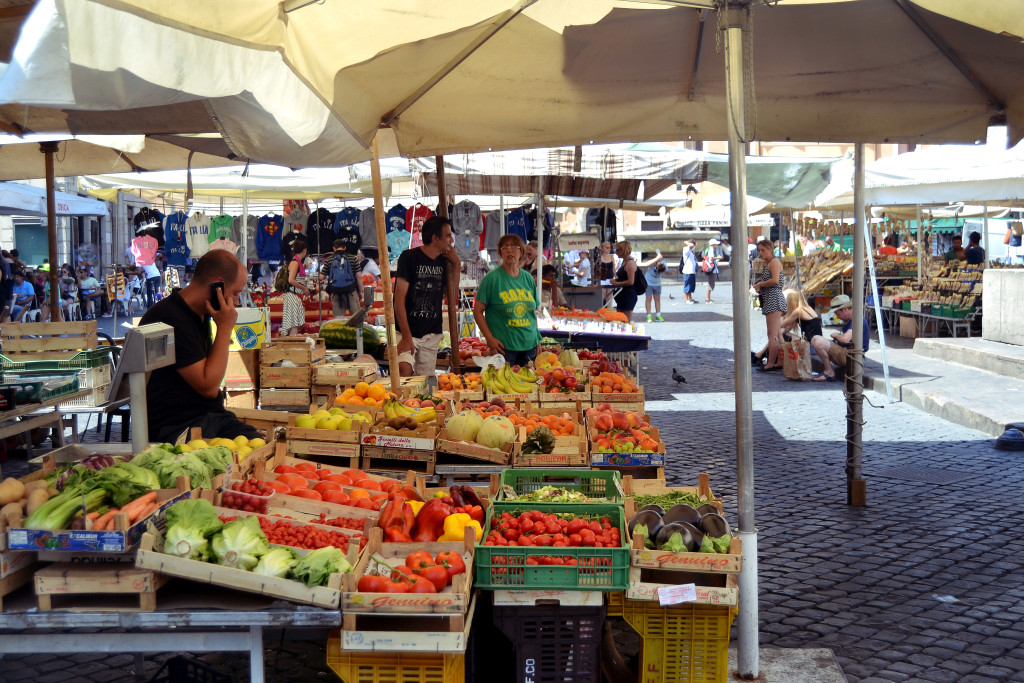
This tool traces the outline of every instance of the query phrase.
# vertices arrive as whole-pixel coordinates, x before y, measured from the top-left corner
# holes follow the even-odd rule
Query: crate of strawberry
[[[262,514],[267,514],[270,508],[270,501],[275,492],[274,488],[258,479],[252,478],[246,480],[232,482],[229,489],[224,491],[221,498],[221,507]]]
[[[618,591],[627,589],[630,555],[622,506],[612,504],[547,505],[525,506],[520,503],[499,503],[491,505],[485,527],[485,538],[477,547],[474,562],[477,587],[488,589],[534,590],[542,589]]]

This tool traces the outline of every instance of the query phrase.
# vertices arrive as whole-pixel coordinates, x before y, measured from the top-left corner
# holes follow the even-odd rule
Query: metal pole
[[[870,236],[869,228],[866,222],[864,199],[864,143],[857,143],[855,149],[854,198],[855,224],[866,239],[854,239],[852,347],[848,353],[846,383],[847,405],[847,504],[860,506],[866,505],[866,482],[862,475],[863,377],[863,350],[865,275],[865,253]]]
[[[983,247],[985,255],[982,264],[982,270],[986,269],[986,263],[990,260],[989,229],[988,206],[988,201],[983,202]]]
[[[140,453],[149,447],[148,422],[147,410],[133,410],[131,430],[132,448],[135,453]],[[130,406],[146,406],[146,372],[133,372],[128,374],[129,386]]]
[[[242,205],[241,228],[240,233],[243,244],[242,243],[243,262],[248,268],[248,239],[249,235],[248,218],[248,190],[243,188],[242,195]]]
[[[392,392],[400,396],[400,379],[393,300],[389,258],[380,258],[382,293],[386,325],[387,344],[386,349],[389,363]],[[387,245],[381,174],[379,162],[379,138],[375,134],[371,146],[371,171],[377,239],[379,245]],[[446,199],[442,198],[441,204],[443,211],[447,214]]]
[[[754,501],[751,366],[746,360],[749,352],[750,334],[750,313],[747,291],[734,281],[732,292],[732,309],[734,341],[734,381],[736,428],[738,529],[744,551],[744,561],[739,581],[738,647],[737,660],[739,677],[757,678],[759,670],[757,569],[757,535],[754,516]],[[750,5],[721,10],[721,26],[724,30],[727,91],[727,119],[731,205],[731,225],[743,227],[742,234],[747,234],[745,146],[739,135],[745,130],[744,49],[744,33],[748,28]]]
[[[539,181],[539,189],[537,207],[537,223],[535,228],[537,237],[536,280],[536,305],[538,309],[541,307],[542,297],[542,270],[544,259],[543,246],[545,207],[544,197],[545,187],[544,179],[542,176]],[[553,300],[552,307],[556,304]]]
[[[55,200],[54,155],[58,150],[59,146],[57,142],[42,142],[39,150],[44,154],[45,166],[45,177],[47,210],[48,254],[50,266],[48,277],[50,285],[50,307],[51,321],[58,322],[62,321],[61,297],[58,280],[59,268],[58,264],[57,223]]]
[[[797,246],[799,243],[799,238],[794,229],[793,209],[790,209],[789,214],[789,234],[794,243],[793,247],[795,262],[795,273],[797,286],[797,290],[802,293],[802,288],[799,261],[799,259],[802,253],[802,248],[797,250]]]
[[[917,233],[917,279],[920,286],[923,282],[923,259],[924,255],[923,242],[923,232],[921,212],[921,206],[919,203],[916,207]],[[876,306],[878,305],[877,294],[876,295]]]
[[[884,317],[881,307],[881,303],[872,251],[869,247],[871,238],[869,232],[864,233],[866,254],[873,296],[875,316],[879,339],[879,343],[881,351],[883,371],[885,380],[887,396],[890,404],[894,402],[887,358],[886,342],[884,326]]]

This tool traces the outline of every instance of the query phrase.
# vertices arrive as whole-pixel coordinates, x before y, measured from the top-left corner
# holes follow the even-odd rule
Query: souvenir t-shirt
[[[357,253],[361,246],[367,246],[363,239],[362,241],[360,223],[352,223],[348,218],[339,224],[336,218],[335,222],[336,232],[335,239],[344,241],[345,245],[346,253],[353,255]],[[362,214],[360,214],[360,222],[362,219]],[[377,243],[374,241],[373,246]]]
[[[156,239],[148,235],[143,235],[133,239],[131,247],[135,260],[136,265],[144,266],[153,264],[158,247],[158,243]]]
[[[222,214],[212,218],[210,222],[209,242],[212,243],[219,239],[224,239],[228,240],[232,239],[232,234],[234,218],[227,214]]]
[[[145,234],[150,236],[157,240],[159,248],[164,246],[164,237],[162,225],[164,216],[159,212],[144,206],[133,218],[133,224],[136,235],[141,230]]]
[[[493,211],[485,217],[485,229],[483,249],[487,250],[489,254],[497,255],[497,243],[501,236],[501,215],[499,211]]]
[[[284,221],[284,229],[287,236],[295,231],[295,226],[299,226],[299,232],[304,231],[306,227],[309,215],[308,213],[300,208],[294,208],[286,213]]]
[[[502,266],[488,272],[479,285],[476,296],[477,300],[484,304],[484,316],[491,332],[505,347],[507,351],[525,351],[537,347],[541,337],[537,327],[536,313],[536,283],[531,274],[524,269],[520,269],[519,274],[514,278],[507,273]]]
[[[189,257],[193,259],[198,259],[207,253],[209,249],[209,235],[212,218],[198,211],[186,220],[186,239],[189,249]]]
[[[209,247],[211,251],[216,250],[224,250],[233,254],[237,253],[238,245],[230,240],[222,238],[211,243]]]
[[[189,255],[189,249],[186,237],[187,233],[186,229],[187,215],[182,211],[177,211],[167,216],[165,224],[165,244],[164,251],[168,265],[182,267],[186,265]]]
[[[505,233],[519,236],[525,243],[527,240],[528,228],[527,213],[525,209],[521,208],[517,208],[510,211],[506,214],[505,225]]]
[[[386,232],[388,235],[397,230],[406,231],[406,222],[407,208],[400,204],[398,204],[387,211],[385,221]]]
[[[257,255],[260,260],[273,261],[284,261],[282,248],[283,226],[283,217],[279,215],[268,214],[258,218],[255,243]]]
[[[406,229],[411,233],[410,248],[421,247],[423,243],[421,233],[423,224],[426,220],[434,215],[433,211],[424,205],[420,204],[416,204],[408,209],[406,213]]]
[[[334,214],[323,208],[319,208],[308,217],[306,231],[309,254],[324,254],[333,252],[333,242],[335,238],[334,223]]]
[[[362,212],[358,208],[347,206],[340,209],[334,218],[334,230],[336,234],[344,230],[354,229],[358,232],[360,225],[360,217]]]
[[[386,238],[388,253],[387,258],[391,260],[397,257],[411,247],[412,234],[405,230],[395,230],[386,234]]]
[[[251,214],[246,217],[245,224],[245,228],[242,227],[243,221],[241,216],[235,217],[232,226],[232,230],[235,237],[232,241],[236,241],[240,244],[244,242],[247,246],[246,258],[253,259],[258,258],[255,243],[255,237],[258,225],[257,217]]]
[[[483,230],[483,222],[481,212],[478,205],[468,200],[463,200],[455,205],[452,214],[452,234],[456,251],[462,260],[471,260],[477,257],[479,250],[479,237]]]
[[[360,215],[359,226],[359,232],[362,246],[370,248],[378,248],[375,215],[375,211],[372,206],[363,210]]]
[[[301,238],[305,238],[304,233],[300,230],[291,229],[290,231],[286,231],[282,239],[282,253],[285,260],[290,260],[294,254],[292,246],[295,240]],[[307,251],[308,249],[308,242],[307,240]],[[295,223],[292,228],[296,227]]]
[[[415,338],[442,332],[442,320],[443,302],[446,289],[446,260],[442,255],[432,260],[420,249],[408,249],[399,258],[395,273],[396,277],[406,280],[409,284],[405,300],[405,308],[411,334]]]

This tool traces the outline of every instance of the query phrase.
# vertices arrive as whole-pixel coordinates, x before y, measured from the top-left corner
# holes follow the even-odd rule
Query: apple
[[[317,420],[316,425],[316,429],[325,429],[329,430],[334,429],[333,422],[333,416],[329,416]]]
[[[299,415],[295,421],[295,425],[297,428],[310,429],[316,428],[317,424],[317,419],[312,415]]]
[[[421,402],[419,408],[437,408],[433,400],[427,399]]]
[[[578,381],[575,376],[571,375],[565,378],[564,383],[565,388],[570,389],[575,389],[578,383]]]

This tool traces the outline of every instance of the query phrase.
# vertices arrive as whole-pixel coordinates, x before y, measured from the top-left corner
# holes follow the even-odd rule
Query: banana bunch
[[[486,367],[481,376],[481,383],[496,393],[503,394],[522,394],[529,393],[535,388],[536,376],[534,372],[528,368],[523,368],[517,373],[512,372],[511,367],[507,364],[498,369],[493,366]]]
[[[412,417],[420,424],[433,421],[437,418],[437,413],[435,408],[423,408],[419,409],[404,405],[398,399],[389,399],[383,403],[383,407],[385,418],[398,418]]]

